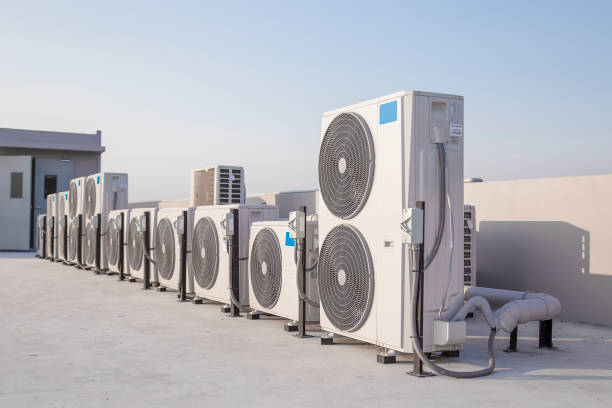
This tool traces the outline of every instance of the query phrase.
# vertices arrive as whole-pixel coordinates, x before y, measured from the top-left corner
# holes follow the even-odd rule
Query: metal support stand
[[[196,297],[194,296],[191,301],[193,305],[194,304],[201,304],[203,303],[203,299],[199,297]]]
[[[320,339],[321,343],[321,345],[330,345],[334,344],[334,334],[329,332],[327,332],[323,334]]]
[[[423,314],[424,292],[424,244],[417,244],[418,260],[415,265],[413,265],[414,280],[413,284],[417,284],[418,288],[417,297],[418,295],[417,306],[417,325],[418,333],[414,333],[413,335],[417,336],[417,340],[422,348],[423,342]],[[413,363],[413,370],[407,374],[420,378],[431,376],[435,374],[423,371],[423,363],[415,352],[412,353]],[[425,223],[426,217],[425,202],[421,201],[417,201],[416,207],[422,209],[423,213],[423,242],[425,242]]]
[[[539,348],[547,348],[551,349],[554,348],[552,340],[552,319],[550,320],[539,321]]]
[[[230,313],[231,311],[231,306],[227,304],[223,304],[225,305],[221,305],[220,310],[223,313]]]
[[[301,290],[303,294],[307,294],[306,283],[307,276],[306,267],[307,264],[306,259],[306,245],[307,239],[306,234],[307,232],[306,225],[304,225],[304,238],[296,239],[297,250],[301,253],[301,262],[299,270],[301,283]],[[300,295],[299,301],[298,314],[299,318],[298,323],[298,332],[294,337],[301,338],[309,338],[313,336],[306,334],[306,310],[307,306],[306,299],[302,299]],[[306,206],[300,206],[299,209],[304,215],[304,224],[306,224],[305,218],[307,213],[306,210]]]
[[[150,221],[150,212],[144,212],[145,220],[145,229],[143,238],[143,242],[145,254],[150,254]],[[151,288],[150,275],[150,261],[148,257],[144,255],[144,270],[143,289],[147,290]]]
[[[252,311],[248,313],[245,316],[247,320],[259,320],[262,314],[256,311]]]
[[[186,301],[187,282],[187,228],[188,224],[187,219],[187,211],[183,211],[183,233],[180,238],[181,242],[180,265],[180,272],[179,289],[178,300],[182,302]]]
[[[125,225],[126,220],[124,219],[124,215],[122,212],[120,218],[121,222],[119,232],[119,240],[118,244],[119,250],[118,258],[119,266],[119,280],[122,281],[125,279],[125,259],[124,255],[125,251],[124,235]]]
[[[507,352],[517,352],[518,334],[518,325],[511,333],[508,347],[503,351]]]
[[[233,209],[231,210],[234,221],[234,236],[229,238],[234,242],[230,242],[229,248],[231,252],[230,257],[230,272],[229,270],[231,284],[229,289],[233,292],[233,297],[238,301],[240,301],[240,291],[239,287],[240,277],[240,264],[239,259],[240,251],[239,222],[239,209]],[[239,305],[237,305],[231,300],[229,316],[234,317],[240,316],[240,310]]]
[[[96,239],[95,248],[95,264],[94,273],[98,274],[102,272],[100,267],[101,265],[101,227],[102,223],[101,214],[98,212],[97,216]]]

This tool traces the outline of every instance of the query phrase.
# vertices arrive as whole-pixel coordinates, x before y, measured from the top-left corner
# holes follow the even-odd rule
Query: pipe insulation
[[[465,294],[466,303],[459,309],[452,319],[453,321],[464,320],[468,314],[476,309],[481,309],[488,325],[505,331],[509,333],[513,331],[517,325],[533,321],[549,320],[557,316],[561,310],[561,303],[554,297],[544,293],[523,292],[477,287],[466,287]],[[502,306],[493,313],[490,304]]]

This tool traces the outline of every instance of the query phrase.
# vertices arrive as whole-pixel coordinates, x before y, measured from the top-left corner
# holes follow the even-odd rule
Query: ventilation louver
[[[328,209],[336,216],[345,219],[349,219],[357,215],[365,204],[372,186],[374,175],[374,147],[369,129],[365,121],[355,113],[342,113],[333,120],[326,131],[321,145],[319,159],[319,182],[321,195]]]
[[[362,236],[354,227],[347,225],[339,225],[332,229],[326,237],[321,247],[319,259],[318,274],[319,296],[324,310],[331,323],[340,330],[353,331],[361,327],[366,320],[371,307],[374,290],[374,274],[371,257],[367,244]]]
[[[191,255],[195,278],[199,286],[205,289],[210,289],[215,283],[217,276],[219,264],[219,258],[218,254],[219,242],[214,222],[208,217],[203,217],[197,223],[193,231],[192,246],[192,251]]]
[[[138,228],[138,218],[133,217],[130,222],[129,226],[128,235],[128,257],[131,269],[135,270],[139,270],[142,264],[143,260],[143,247],[141,234]]]
[[[86,183],[85,190],[84,212],[88,218],[92,218],[94,216],[96,199],[96,186],[95,182],[93,178],[89,178]]]
[[[156,234],[156,246],[155,244],[156,261],[159,273],[165,280],[170,280],[174,272],[175,258],[175,244],[174,233],[172,225],[168,218],[163,218],[158,224]]]
[[[250,258],[250,275],[253,291],[260,305],[266,308],[272,308],[277,302],[280,294],[282,282],[282,258],[280,245],[275,233],[270,228],[265,228],[257,234],[253,243]]]

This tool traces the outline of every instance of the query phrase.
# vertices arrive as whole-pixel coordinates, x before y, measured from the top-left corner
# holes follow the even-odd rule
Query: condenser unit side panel
[[[397,348],[402,347],[403,302],[402,283],[403,277],[401,251],[402,253],[402,238],[400,226],[402,219],[403,185],[402,141],[403,128],[402,115],[403,97],[388,100],[381,100],[377,105],[377,131],[374,141],[376,156],[376,165],[373,188],[369,199],[375,207],[377,215],[370,215],[361,223],[369,226],[368,234],[374,262],[376,305],[377,342],[383,342]]]

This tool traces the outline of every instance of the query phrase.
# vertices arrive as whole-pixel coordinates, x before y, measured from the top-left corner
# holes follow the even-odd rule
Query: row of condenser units
[[[308,303],[310,320],[319,320],[323,332],[355,338],[401,352],[413,353],[413,339],[418,338],[424,352],[460,350],[466,337],[466,322],[450,319],[464,300],[464,283],[471,279],[465,257],[473,247],[464,241],[463,164],[463,97],[412,91],[405,91],[324,113],[318,162],[318,215],[308,220],[294,212],[295,219],[279,221],[277,207],[230,202],[224,205],[198,205],[212,202],[219,189],[191,196],[193,205],[185,208],[127,209],[127,175],[106,173],[72,181],[69,192],[51,196],[51,216],[56,204],[58,212],[47,236],[47,255],[79,266],[122,273],[218,302],[234,304],[296,320],[300,298]],[[423,245],[423,279],[415,283],[415,246]],[[191,185],[210,185],[211,173],[200,173]],[[308,278],[302,282],[296,268],[301,265]],[[304,228],[296,228],[297,219],[304,219]]]

